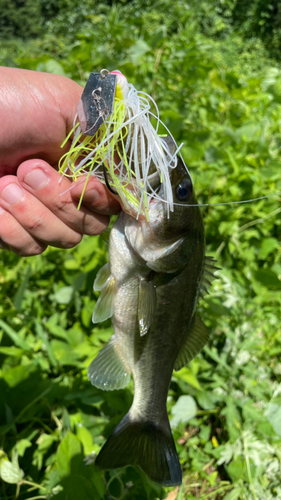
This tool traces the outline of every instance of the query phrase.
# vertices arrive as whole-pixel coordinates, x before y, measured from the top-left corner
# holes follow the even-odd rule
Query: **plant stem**
[[[24,480],[21,480],[19,484],[24,484],[32,486],[36,488],[41,489],[47,491],[48,491],[47,488],[39,484],[29,481],[22,479]]]
[[[40,394],[24,408],[23,409],[15,418],[3,432],[4,435],[4,433],[6,434],[14,424],[18,422],[24,413],[31,407],[35,404],[41,399],[48,393],[50,392],[51,388],[52,387],[49,387]]]
[[[41,496],[37,496],[29,498],[29,500],[45,499],[48,497],[46,496],[44,496],[40,495]]]
[[[208,500],[213,496],[217,494],[227,490],[234,487],[233,486],[231,483],[231,485],[225,486],[217,489],[212,492],[206,494],[199,499],[201,500]]]

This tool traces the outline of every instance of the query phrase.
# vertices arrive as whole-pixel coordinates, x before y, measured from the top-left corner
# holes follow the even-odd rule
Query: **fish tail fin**
[[[129,465],[138,465],[147,475],[153,481],[164,486],[172,486],[181,484],[182,478],[182,474],[180,465],[169,423],[168,416],[162,424],[151,421],[138,421],[132,418],[129,412],[115,429],[101,450],[96,460],[96,465],[103,469],[113,469],[123,467]]]

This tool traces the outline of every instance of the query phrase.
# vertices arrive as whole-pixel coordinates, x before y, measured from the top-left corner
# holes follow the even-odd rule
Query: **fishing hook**
[[[103,164],[103,171],[105,182],[106,185],[108,189],[112,194],[117,195],[119,194],[113,190],[110,185],[108,181],[107,174],[107,172],[105,167]]]

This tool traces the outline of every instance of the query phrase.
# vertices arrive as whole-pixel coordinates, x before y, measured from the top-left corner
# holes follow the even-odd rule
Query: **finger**
[[[96,178],[92,176],[87,180],[87,176],[83,176],[74,184],[71,190],[71,195],[73,199],[78,203],[82,195],[82,205],[93,211],[97,213],[104,214],[113,215],[119,213],[121,209],[120,205],[116,198],[114,198],[107,188]],[[85,182],[87,182],[85,192],[83,193]]]
[[[81,241],[82,237],[81,233],[70,228],[57,217],[35,197],[31,194],[23,189],[15,176],[7,176],[1,179],[0,184],[0,206],[12,215],[16,220],[32,237],[41,242],[60,248],[71,248],[76,245]]]
[[[32,237],[18,222],[11,214],[0,207],[0,248],[10,250],[19,255],[20,256],[29,256],[41,254],[46,248],[46,245]]]
[[[72,192],[67,190],[71,187],[71,182],[67,179],[63,177],[47,163],[41,160],[28,160],[20,165],[17,173],[18,181],[24,189],[33,195],[39,200],[63,222],[71,228],[83,234],[96,235],[101,233],[108,226],[109,220],[109,216],[96,213],[83,205],[78,211],[77,209],[78,201],[72,197]],[[98,192],[97,198],[100,196]],[[94,192],[91,196],[94,197]]]

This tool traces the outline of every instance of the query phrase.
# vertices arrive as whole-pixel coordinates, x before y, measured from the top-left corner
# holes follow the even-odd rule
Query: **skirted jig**
[[[177,156],[182,145],[178,148],[169,131],[160,119],[157,105],[150,95],[144,92],[137,91],[133,85],[128,83],[124,75],[117,70],[110,73],[105,69],[98,73],[91,73],[79,103],[73,128],[61,147],[63,147],[72,135],[71,149],[61,158],[59,165],[59,171],[64,175],[76,181],[79,176],[86,175],[86,179],[83,192],[84,193],[90,175],[94,175],[109,186],[112,191],[119,195],[123,210],[136,218],[143,216],[148,220],[148,211],[149,201],[153,198],[165,202],[167,213],[174,210],[173,195],[169,172],[177,166]],[[171,153],[166,141],[157,134],[160,122],[164,126],[175,145],[175,152]],[[156,123],[155,129],[150,121],[151,117],[155,117]],[[82,193],[78,209],[81,204],[83,197]],[[155,107],[155,114],[150,110]]]

